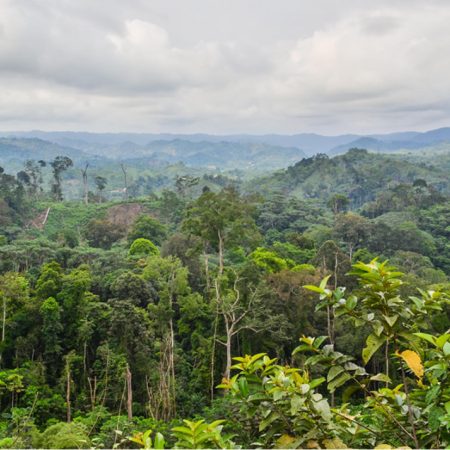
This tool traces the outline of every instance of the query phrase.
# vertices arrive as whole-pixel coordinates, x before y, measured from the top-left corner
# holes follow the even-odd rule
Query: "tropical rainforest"
[[[200,156],[197,142],[185,162],[176,160],[183,141],[152,144],[172,157],[162,161],[143,152],[133,159],[120,160],[29,137],[1,140],[0,200],[0,448],[444,448],[450,446],[450,152],[447,144],[416,151],[380,153],[361,148],[311,154],[287,146],[285,156],[270,160],[276,144],[209,143]],[[228,158],[240,158],[237,167],[222,163],[225,152]]]

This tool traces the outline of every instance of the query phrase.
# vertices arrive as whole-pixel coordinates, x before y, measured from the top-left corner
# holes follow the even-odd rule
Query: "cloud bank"
[[[443,1],[343,1],[321,0],[302,7],[297,0],[247,2],[204,0],[161,2],[129,1],[3,0],[0,5],[0,129],[45,129],[107,131],[292,133],[310,131],[326,133],[387,131],[430,128],[449,125],[450,93],[448,87],[450,76],[450,3]]]

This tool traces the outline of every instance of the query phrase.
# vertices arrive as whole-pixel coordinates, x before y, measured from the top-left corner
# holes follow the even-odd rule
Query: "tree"
[[[253,206],[241,198],[236,190],[232,188],[226,188],[217,194],[210,191],[204,193],[194,202],[189,207],[186,213],[186,217],[183,223],[183,229],[187,232],[201,238],[204,243],[204,250],[205,256],[210,246],[218,251],[219,261],[219,275],[223,273],[224,267],[224,253],[226,245],[238,242],[242,245],[251,245],[260,238],[252,215],[253,213]]]
[[[150,303],[155,303],[158,298],[157,292],[152,282],[144,279],[144,278],[130,271],[126,271],[114,279],[110,289],[114,297],[120,300],[131,300],[136,305],[144,308]]]
[[[164,258],[155,256],[148,259],[143,272],[144,279],[153,281],[158,287],[159,302],[155,306],[149,305],[149,309],[156,319],[157,327],[156,332],[160,341],[159,357],[160,356],[158,383],[158,395],[161,401],[159,414],[161,418],[168,419],[174,417],[176,410],[176,384],[175,361],[175,323],[174,318],[179,298],[190,294],[186,270],[178,259],[172,257]]]
[[[225,340],[217,339],[226,349],[226,364],[223,376],[229,380],[231,371],[232,359],[232,349],[233,339],[244,330],[260,331],[264,326],[260,320],[254,320],[261,312],[263,307],[261,303],[258,291],[254,289],[245,296],[242,295],[239,276],[235,273],[225,277],[216,279],[215,284],[217,310],[218,314],[222,317],[225,329]]]
[[[198,185],[200,178],[198,177],[194,177],[187,175],[183,175],[185,176],[177,176],[176,179],[175,185],[177,192],[181,197],[185,197],[188,191],[194,186]]]
[[[97,194],[99,198],[99,202],[101,203],[102,201],[102,194],[107,184],[107,179],[104,177],[96,175],[94,179],[97,189]]]
[[[63,201],[62,186],[62,174],[69,168],[73,165],[73,161],[69,157],[65,156],[57,156],[50,164],[52,168],[53,172],[54,182],[51,189],[54,199],[58,201]]]
[[[81,169],[83,184],[83,196],[84,202],[87,206],[89,195],[88,197],[89,192],[88,185],[88,177],[87,172],[89,167],[89,163],[86,163],[84,168],[82,169]]]
[[[50,297],[41,304],[40,311],[42,318],[42,333],[44,349],[44,356],[49,372],[54,376],[56,375],[57,367],[60,362],[60,358],[62,350],[61,343],[61,334],[63,331],[63,325],[61,321],[61,309],[54,297]]]
[[[167,228],[157,220],[150,216],[146,215],[142,215],[137,218],[129,232],[127,237],[129,244],[133,243],[136,239],[140,238],[144,238],[153,242],[155,245],[160,246],[167,235]]]
[[[336,217],[337,214],[345,212],[347,209],[349,204],[349,200],[348,197],[342,194],[335,194],[328,200],[327,205],[333,212],[333,213]]]
[[[334,235],[340,240],[344,242],[347,246],[350,260],[352,260],[353,254],[367,239],[369,237],[371,229],[371,223],[365,218],[353,213],[337,214],[333,231]]]
[[[42,168],[46,166],[46,163],[42,160],[37,162],[32,160],[28,160],[25,162],[24,169],[25,172],[28,176],[30,181],[29,184],[29,191],[30,195],[36,199],[42,191],[41,185],[43,181],[42,174]]]
[[[138,238],[131,244],[129,252],[129,256],[142,256],[140,257],[151,255],[159,255],[159,250],[150,240],[142,238]]]
[[[123,237],[124,233],[122,228],[104,219],[92,219],[87,225],[85,229],[84,234],[90,246],[97,247],[105,249],[110,249],[113,243]]]
[[[1,315],[1,342],[3,347],[6,338],[7,322],[8,315],[18,308],[18,306],[28,298],[28,283],[26,279],[18,274],[16,273],[10,272],[0,276],[0,283]],[[3,351],[0,354],[0,363],[2,359]]]
[[[124,199],[127,200],[128,200],[128,194],[129,196],[128,188],[127,169],[127,168],[124,163],[121,163],[120,166],[123,174],[124,180],[124,190],[123,188],[124,195]]]
[[[270,273],[279,272],[286,269],[290,266],[294,265],[293,261],[284,259],[280,257],[275,253],[262,247],[258,247],[255,251],[250,254],[250,257],[257,266],[261,268]]]

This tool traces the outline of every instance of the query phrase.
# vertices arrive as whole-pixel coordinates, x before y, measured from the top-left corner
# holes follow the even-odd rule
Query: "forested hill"
[[[263,177],[251,183],[249,190],[253,189],[266,192],[281,192],[299,197],[326,200],[333,194],[340,193],[349,197],[353,207],[360,207],[366,202],[374,199],[378,191],[404,183],[412,184],[418,180],[424,180],[427,185],[439,191],[444,192],[448,191],[450,183],[446,171],[434,166],[428,165],[422,162],[413,163],[406,160],[382,154],[369,153],[366,149],[350,149],[346,154],[331,158],[324,154],[319,154],[302,160],[284,170],[279,171],[269,176]]]
[[[151,141],[142,145],[131,141],[124,141],[116,143],[96,143],[92,144],[75,141],[68,141],[71,145],[34,138],[12,137],[0,138],[0,164],[4,166],[9,170],[17,170],[20,165],[28,159],[49,161],[59,155],[65,155],[71,158],[75,165],[83,164],[87,161],[97,161],[102,160],[102,165],[112,161],[124,161],[131,165],[135,164],[142,165],[162,166],[179,163],[183,163],[190,167],[214,168],[218,170],[239,169],[263,172],[285,167],[294,163],[306,155],[300,148],[273,145],[265,143],[251,142],[230,142],[226,141],[212,142],[203,141],[197,142],[179,139]]]
[[[88,155],[81,150],[36,138],[13,138],[0,138],[0,163],[6,165],[21,163],[29,159],[36,160],[49,160],[54,158],[59,155],[65,155],[73,159],[87,159]]]

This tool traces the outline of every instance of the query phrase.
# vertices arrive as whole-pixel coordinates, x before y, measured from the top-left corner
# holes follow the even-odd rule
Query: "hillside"
[[[221,170],[236,169],[266,171],[285,167],[294,163],[306,155],[303,151],[295,147],[287,147],[255,142],[230,142],[226,141],[214,142],[203,141],[197,142],[180,139],[150,141],[145,144],[141,144],[128,140],[118,142],[104,141],[88,142],[81,140],[64,140],[60,143],[43,140],[38,138],[11,137],[9,138],[0,138],[0,163],[17,168],[18,164],[28,159],[41,160],[49,160],[58,155],[66,155],[73,159],[76,164],[103,159],[102,165],[111,160],[126,161],[132,165],[136,163],[153,166],[164,166],[170,164],[183,163],[188,166],[195,167],[211,168]]]
[[[259,191],[270,192],[278,191],[303,198],[312,198],[325,200],[335,193],[346,194],[356,208],[366,202],[373,200],[378,191],[402,183],[412,183],[417,179],[424,179],[430,185],[437,185],[441,191],[448,191],[450,184],[448,173],[436,167],[430,167],[422,162],[415,164],[404,159],[394,158],[387,155],[371,153],[362,149],[352,149],[345,154],[337,156],[331,158],[323,154],[302,160],[284,170],[279,171],[270,176],[260,178],[247,187],[251,192],[256,186]]]
[[[262,144],[273,147],[276,156],[282,148],[301,149],[307,157],[319,153],[333,155],[345,153],[349,148],[366,148],[371,151],[392,152],[403,150],[420,151],[424,148],[450,142],[450,127],[445,127],[423,132],[415,131],[410,131],[376,134],[346,134],[330,136],[313,133],[281,134],[242,134],[216,135],[201,133],[192,134],[148,133],[99,133],[77,132],[53,132],[39,131],[0,133],[0,136],[14,136],[22,138],[35,138],[82,150],[92,154],[114,155],[116,157],[125,157],[131,152],[142,156],[152,152],[152,147],[173,146],[180,141],[190,144],[198,145],[197,152],[203,152],[208,143],[223,146],[231,143],[248,150],[246,146],[253,144]]]
[[[28,159],[49,161],[59,155],[64,155],[77,160],[90,158],[89,156],[81,150],[36,138],[16,138],[0,138],[0,164],[11,165],[20,163]]]

